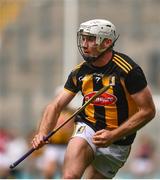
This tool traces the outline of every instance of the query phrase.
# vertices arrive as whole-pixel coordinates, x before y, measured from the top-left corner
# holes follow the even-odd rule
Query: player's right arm
[[[53,130],[56,125],[58,118],[63,108],[66,107],[69,102],[74,98],[75,94],[71,92],[64,89],[59,94],[50,104],[48,104],[44,111],[41,122],[40,123],[39,127],[38,132],[35,136],[32,141],[32,144],[33,148],[37,149],[44,145],[45,144],[44,140],[43,140],[46,135],[52,130]]]

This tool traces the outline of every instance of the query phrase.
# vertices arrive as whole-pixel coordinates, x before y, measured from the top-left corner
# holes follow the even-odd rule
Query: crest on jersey
[[[84,133],[83,132],[86,126],[80,126],[77,131],[77,135],[78,134]]]

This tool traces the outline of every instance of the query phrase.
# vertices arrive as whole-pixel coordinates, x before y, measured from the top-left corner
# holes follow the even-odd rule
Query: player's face
[[[85,56],[93,56],[93,57],[98,55],[99,54],[98,49],[98,45],[96,43],[96,38],[95,36],[83,35],[81,37],[81,42],[82,50]]]

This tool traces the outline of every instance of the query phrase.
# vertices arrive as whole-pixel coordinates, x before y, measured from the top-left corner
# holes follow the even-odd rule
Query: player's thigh
[[[80,137],[75,137],[71,139],[67,147],[64,163],[63,172],[64,177],[79,177],[79,179],[82,175],[87,166],[90,164],[93,159],[94,154],[92,149],[86,140]]]

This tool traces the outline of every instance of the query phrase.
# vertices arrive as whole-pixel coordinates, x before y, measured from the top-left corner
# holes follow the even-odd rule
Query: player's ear
[[[107,46],[108,44],[110,46],[112,44],[112,40],[110,39],[106,39]]]
[[[105,49],[106,48],[112,45],[112,40],[110,39],[104,39],[102,43],[102,45]]]

